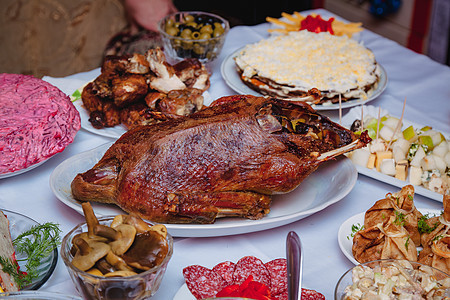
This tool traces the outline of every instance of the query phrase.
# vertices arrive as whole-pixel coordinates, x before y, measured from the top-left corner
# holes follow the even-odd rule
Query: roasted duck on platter
[[[125,133],[108,149],[100,161],[91,169],[76,176],[71,185],[73,197],[81,201],[90,201],[115,204],[128,212],[149,220],[166,223],[213,223],[218,217],[243,217],[251,219],[260,219],[270,211],[271,195],[290,192],[294,189],[323,162],[344,153],[365,146],[371,139],[364,133],[359,139],[350,131],[314,111],[308,104],[246,95],[221,97],[208,107],[188,116],[180,117],[150,126],[138,126]]]

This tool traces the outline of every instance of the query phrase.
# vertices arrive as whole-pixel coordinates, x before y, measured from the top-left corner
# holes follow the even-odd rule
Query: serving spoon
[[[302,267],[303,258],[302,251],[302,247],[300,239],[298,235],[294,231],[290,231],[286,238],[286,246],[287,268],[288,296],[288,300],[300,300],[301,298]]]

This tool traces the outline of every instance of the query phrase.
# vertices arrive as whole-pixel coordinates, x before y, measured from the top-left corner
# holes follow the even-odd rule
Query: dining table
[[[286,236],[293,230],[301,239],[303,256],[303,274],[302,287],[318,291],[328,299],[334,298],[335,287],[343,273],[355,265],[346,255],[339,245],[339,229],[346,220],[365,211],[388,193],[398,192],[401,187],[358,172],[354,169],[355,180],[347,184],[348,189],[333,201],[324,201],[324,205],[305,215],[298,214],[292,217],[285,211],[284,221],[258,227],[251,226],[252,220],[245,220],[245,225],[236,230],[221,228],[222,220],[216,221],[217,233],[214,233],[214,227],[204,235],[196,229],[174,234],[174,251],[159,289],[152,298],[156,300],[181,299],[193,299],[191,295],[184,295],[182,290],[185,283],[182,272],[188,265],[200,265],[211,268],[219,262],[228,261],[236,262],[244,256],[254,256],[265,262],[278,258],[286,258]],[[450,138],[450,68],[369,30],[365,29],[357,36],[361,43],[373,52],[378,63],[384,68],[387,78],[386,86],[382,93],[367,104],[384,109],[391,114],[418,124],[428,125]],[[0,208],[14,211],[27,216],[40,223],[51,222],[58,223],[63,235],[85,220],[82,214],[56,197],[50,186],[50,179],[54,170],[67,159],[105,144],[114,142],[116,138],[97,134],[82,127],[69,145],[62,151],[35,168],[17,175],[0,179]],[[223,62],[239,48],[269,37],[269,31],[274,25],[268,22],[253,26],[235,26],[229,30],[222,51],[216,60],[207,65],[211,73],[209,95],[213,100],[225,96],[238,94],[223,78]],[[79,295],[60,256],[55,269],[45,284],[40,287],[40,291],[63,293],[67,295]],[[293,201],[309,202],[320,193],[333,198],[334,189],[339,189],[339,182],[344,182],[349,173],[339,168],[333,169],[333,161],[328,163],[333,173],[329,182],[322,182],[317,186],[305,186],[301,183],[296,189],[315,189],[315,193],[303,193],[301,199],[289,199]],[[54,85],[68,95],[100,75],[100,67],[92,70],[63,77],[44,76],[42,79]],[[442,198],[435,199],[416,193],[414,199],[415,207],[432,210],[443,210]],[[361,105],[338,109],[325,109],[318,112],[338,123],[352,109],[357,109]],[[339,20],[347,21],[323,8],[299,12],[304,15],[315,13],[325,18],[333,17]],[[278,196],[273,197],[274,206]]]

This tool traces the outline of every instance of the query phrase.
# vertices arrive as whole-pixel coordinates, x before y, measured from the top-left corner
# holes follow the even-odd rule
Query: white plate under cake
[[[381,75],[381,68],[377,62],[373,53],[357,41],[345,36],[336,36],[325,32],[317,33],[302,30],[284,35],[274,36],[246,46],[235,58],[236,67],[244,83],[259,93],[284,99],[305,101],[311,104],[320,104],[328,102],[335,103],[351,99],[367,99],[369,94],[376,89]]]

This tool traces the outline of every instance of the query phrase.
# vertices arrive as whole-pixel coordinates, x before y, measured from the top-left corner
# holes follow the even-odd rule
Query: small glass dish
[[[143,299],[148,298],[154,295],[158,289],[165,273],[169,261],[173,253],[173,239],[171,235],[167,233],[166,239],[168,247],[168,251],[166,256],[160,264],[149,270],[143,272],[136,275],[124,277],[113,277],[97,276],[80,270],[72,264],[73,255],[71,254],[72,240],[76,234],[88,231],[86,222],[79,224],[63,237],[61,248],[61,256],[69,272],[71,278],[74,283],[77,290],[84,299]],[[113,220],[115,216],[107,216],[98,219],[99,223],[105,225],[109,226]],[[153,223],[147,222],[148,224],[153,225]]]
[[[197,58],[201,63],[206,64],[216,59],[219,55],[222,49],[225,39],[230,27],[228,21],[220,16],[211,13],[198,11],[183,11],[168,15],[159,21],[158,27],[164,46],[164,51],[171,63],[176,63],[188,58]],[[187,34],[189,29],[192,34]],[[182,32],[186,29],[185,34]]]
[[[390,299],[398,299],[398,293],[402,292],[404,296],[415,296],[424,299],[430,297],[434,299],[443,299],[450,296],[450,278],[448,274],[435,268],[419,263],[405,260],[389,259],[383,259],[360,264],[346,271],[339,280],[335,289],[335,300],[348,299],[369,299],[363,297],[370,297],[372,292],[376,294],[386,295]]]
[[[30,284],[22,288],[22,290],[36,290],[40,288],[50,277],[54,270],[56,266],[58,258],[58,252],[56,247],[51,253],[51,254],[43,259],[37,270],[38,277],[33,279]],[[39,225],[39,223],[32,219],[26,216],[19,213],[4,209],[0,209],[6,216],[9,222],[9,226],[12,240],[16,239],[19,235],[27,231],[33,227]],[[21,271],[25,272],[27,271],[25,266],[27,261],[27,256],[24,254],[16,252],[16,258],[19,264]]]

